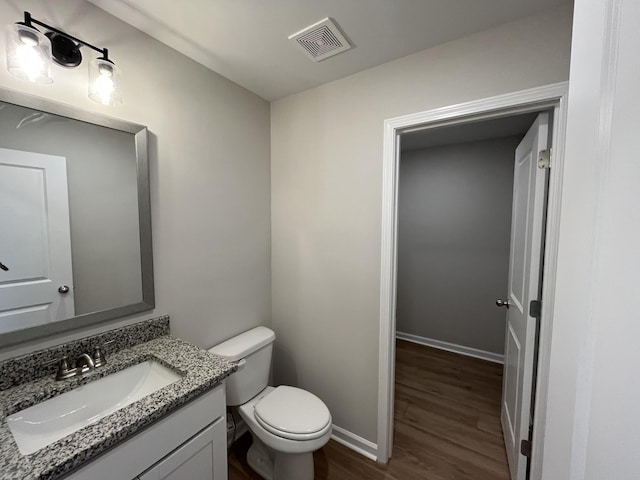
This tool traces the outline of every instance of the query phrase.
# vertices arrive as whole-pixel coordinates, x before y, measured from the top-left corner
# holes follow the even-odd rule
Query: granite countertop
[[[109,448],[133,435],[139,430],[177,409],[193,398],[210,389],[237,369],[236,365],[180,339],[168,335],[116,352],[107,358],[107,364],[83,376],[60,381],[56,381],[51,375],[0,392],[0,479],[54,479],[60,477],[95,457]],[[36,452],[29,455],[21,454],[5,419],[11,414],[92,381],[147,360],[154,360],[182,375],[181,379]]]

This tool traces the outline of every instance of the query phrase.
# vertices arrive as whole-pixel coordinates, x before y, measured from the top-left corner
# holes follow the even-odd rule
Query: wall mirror
[[[154,297],[148,166],[147,128],[24,94],[0,90],[0,347],[85,326],[154,308]]]

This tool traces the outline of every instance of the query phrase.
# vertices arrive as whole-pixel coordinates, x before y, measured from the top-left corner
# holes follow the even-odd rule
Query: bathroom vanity
[[[72,480],[111,480],[115,478],[148,480],[191,479],[227,479],[227,453],[224,388],[222,384],[213,389],[129,439],[65,478]]]
[[[149,480],[195,478],[227,479],[226,411],[225,391],[222,380],[237,369],[236,365],[195,346],[169,335],[169,317],[161,317],[5,361],[0,363],[0,479],[89,479],[93,480],[134,479]],[[111,342],[104,365],[85,374],[62,380],[55,380],[56,361],[63,353],[75,359],[107,342]]]

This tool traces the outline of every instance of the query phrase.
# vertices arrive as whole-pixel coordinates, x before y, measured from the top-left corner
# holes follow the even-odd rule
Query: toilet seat
[[[254,416],[257,421],[264,429],[277,436],[294,440],[311,440],[321,437],[331,429],[331,415],[325,404],[316,396],[309,392],[295,387],[285,386],[279,386],[262,398],[254,407]]]

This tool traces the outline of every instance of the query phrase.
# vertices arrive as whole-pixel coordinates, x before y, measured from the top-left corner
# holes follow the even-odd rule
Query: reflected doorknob
[[[499,299],[497,300],[496,301],[496,305],[500,307],[504,307],[509,308],[510,305],[509,300],[503,300]]]
[[[58,287],[58,292],[62,294],[65,294],[69,292],[70,290],[71,289],[67,286],[65,285]]]

